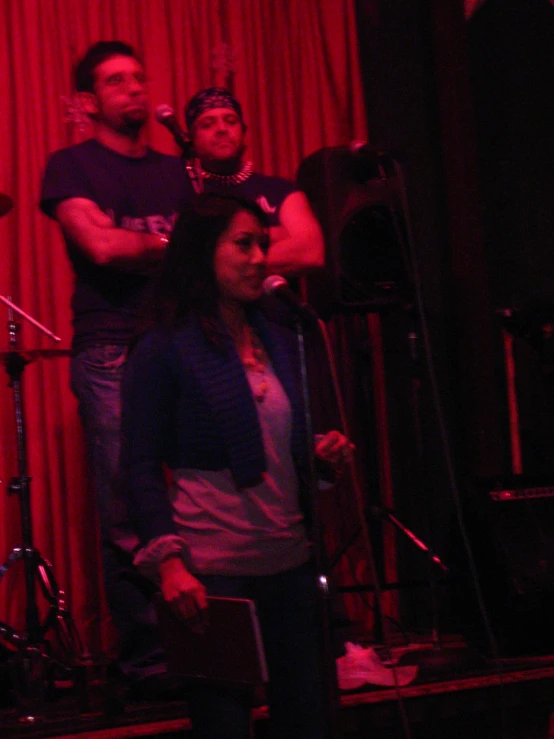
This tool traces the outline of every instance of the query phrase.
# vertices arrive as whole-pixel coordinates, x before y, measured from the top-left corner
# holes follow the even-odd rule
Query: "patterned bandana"
[[[243,123],[242,110],[241,105],[235,97],[226,89],[222,87],[212,87],[200,91],[193,96],[187,104],[185,108],[185,117],[188,130],[190,131],[198,117],[208,110],[216,108],[226,108],[234,110]]]

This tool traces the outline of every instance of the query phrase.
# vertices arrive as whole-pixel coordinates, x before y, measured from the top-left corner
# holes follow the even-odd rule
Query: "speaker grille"
[[[399,165],[389,157],[364,150],[363,155],[346,147],[332,147],[319,150],[302,161],[297,176],[297,184],[306,194],[323,230],[326,244],[326,266],[324,270],[306,278],[308,302],[326,319],[337,312],[367,312],[404,302],[408,291],[406,251],[406,225],[407,215],[404,211],[404,201],[400,196]]]
[[[477,487],[476,495],[466,499],[465,519],[483,596],[500,652],[503,656],[522,654],[545,654],[554,651],[554,632],[551,615],[554,608],[554,484],[522,484],[521,480],[515,480],[487,481]],[[477,605],[474,586],[461,541],[455,546],[456,534],[452,535],[454,547],[450,561],[456,574],[450,596],[455,625],[465,633],[469,641],[473,641],[485,651],[490,651],[490,646]]]
[[[407,281],[401,241],[402,236],[395,227],[396,215],[386,205],[376,205],[359,210],[349,217],[342,230],[339,240],[339,303],[343,308],[355,310],[361,308],[387,306],[402,302],[406,294]]]

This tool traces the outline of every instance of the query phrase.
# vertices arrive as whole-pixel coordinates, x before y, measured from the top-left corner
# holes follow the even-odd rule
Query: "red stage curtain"
[[[221,82],[225,72],[213,68],[213,54],[224,43],[229,44],[235,59],[232,87],[243,104],[248,128],[249,152],[258,170],[293,177],[301,158],[320,148],[366,137],[353,0],[201,0],[0,0],[0,65],[2,81],[0,88],[0,190],[14,198],[14,209],[0,220],[0,291],[62,338],[61,347],[70,347],[70,304],[72,276],[57,226],[38,212],[41,175],[47,155],[88,135],[64,120],[64,97],[69,96],[72,65],[91,43],[101,39],[120,38],[133,44],[143,58],[151,81],[154,105],[166,101],[182,116],[183,104],[198,88]],[[32,362],[24,373],[24,401],[27,430],[29,473],[32,477],[32,510],[35,545],[52,564],[59,584],[66,591],[68,604],[87,644],[94,651],[109,650],[113,637],[101,589],[97,527],[76,405],[69,389],[67,357],[58,357]],[[18,501],[7,493],[8,480],[17,473],[15,425],[12,398],[5,376],[0,386],[0,560],[21,540]],[[21,562],[0,582],[0,619],[19,627],[25,622]],[[25,323],[21,330],[22,345],[31,348],[53,348],[52,342]],[[152,144],[163,151],[176,152],[170,135],[160,126],[152,122],[149,133]],[[7,346],[7,310],[0,304],[0,350]]]

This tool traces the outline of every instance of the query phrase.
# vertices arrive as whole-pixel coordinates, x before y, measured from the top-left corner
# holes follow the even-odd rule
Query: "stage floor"
[[[496,665],[488,661],[458,663],[454,670],[446,664],[422,662],[417,679],[409,685],[399,689],[366,685],[358,690],[340,692],[339,722],[343,739],[505,739],[554,739],[549,729],[550,717],[554,711],[554,655],[549,656],[500,660]],[[129,737],[187,737],[190,727],[187,717],[187,707],[184,701],[131,701],[123,688],[117,684],[105,685],[97,680],[87,694],[90,704],[85,712],[82,701],[74,687],[62,690],[44,702],[43,718],[33,723],[21,723],[15,707],[0,709],[0,738],[5,739],[125,739]],[[254,710],[255,739],[265,739],[267,724],[267,708],[261,705]]]

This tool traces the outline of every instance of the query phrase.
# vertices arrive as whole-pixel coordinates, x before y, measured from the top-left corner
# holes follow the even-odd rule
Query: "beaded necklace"
[[[250,356],[241,356],[244,367],[248,370],[260,375],[260,383],[256,382],[253,391],[254,397],[258,403],[263,403],[268,390],[267,369],[269,361],[264,347],[261,341],[255,332],[250,326],[246,325],[244,329],[245,347],[250,349]]]

